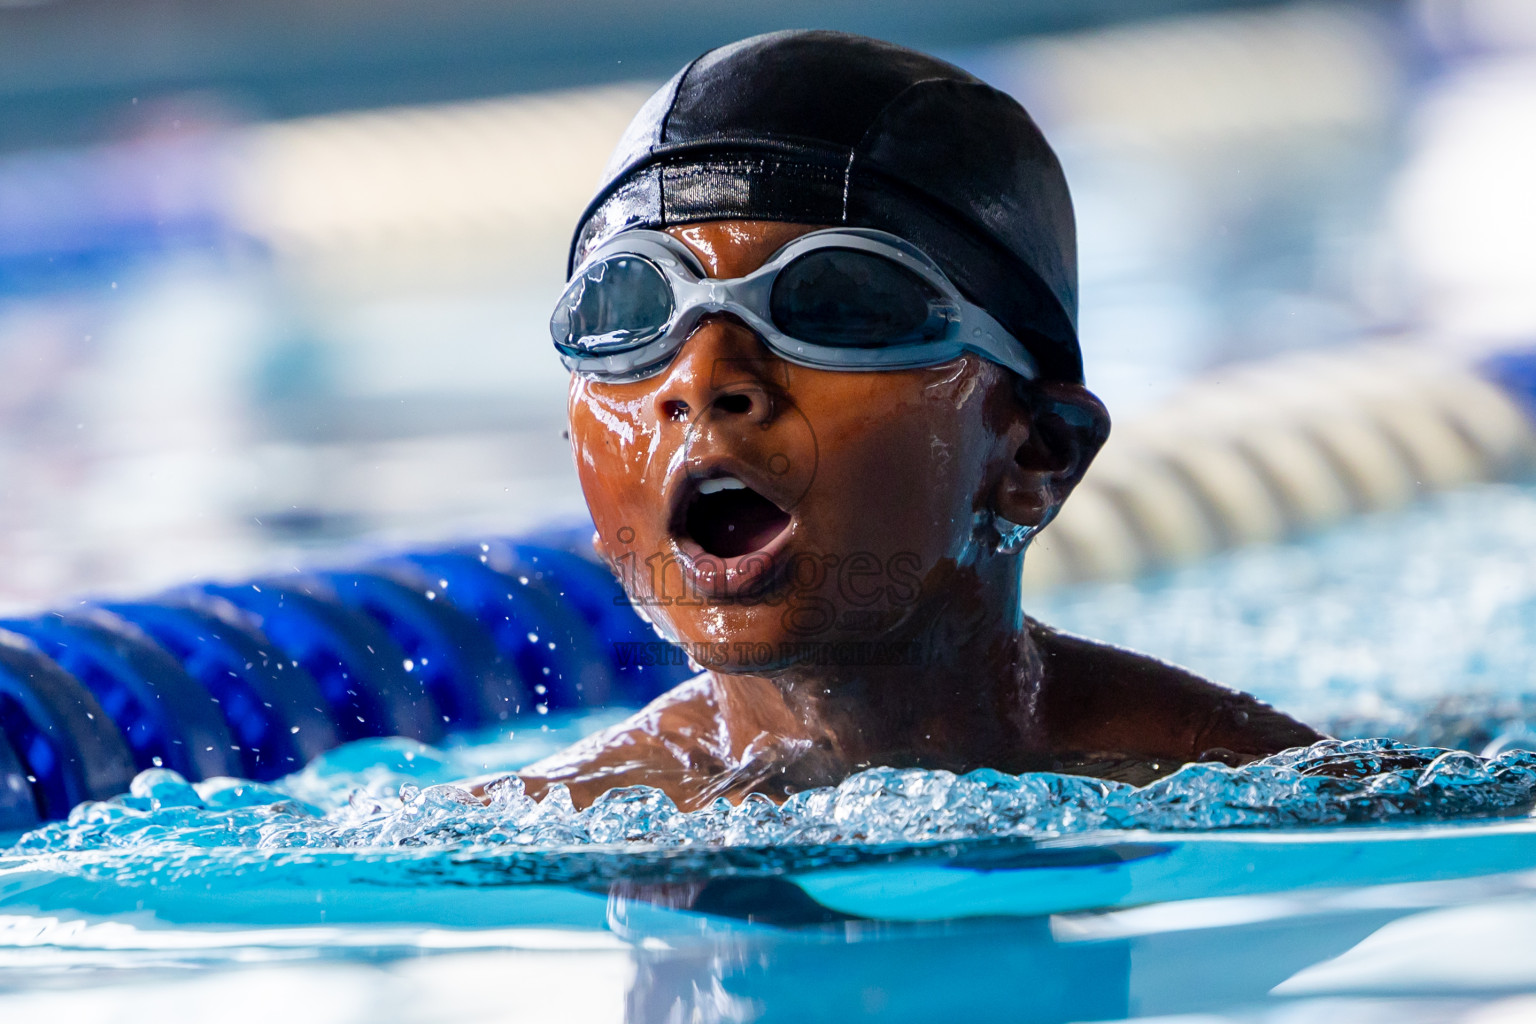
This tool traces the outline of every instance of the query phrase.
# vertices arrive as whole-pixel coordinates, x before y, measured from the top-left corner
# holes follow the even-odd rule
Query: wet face
[[[663,373],[634,383],[607,383],[572,375],[569,397],[571,436],[579,477],[597,529],[596,544],[646,615],[711,669],[771,673],[810,658],[825,644],[902,636],[992,550],[977,541],[1027,431],[1007,371],[971,355],[931,368],[856,373],[805,368],[778,358],[744,323],[725,315],[704,318]],[[815,226],[734,220],[672,229],[713,277],[740,277],[757,268],[785,244]]]

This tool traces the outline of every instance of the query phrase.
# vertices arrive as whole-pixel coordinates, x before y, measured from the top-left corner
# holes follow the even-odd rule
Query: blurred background
[[[561,285],[568,233],[621,129],[654,86],[704,48],[770,28],[813,26],[851,30],[917,46],[956,62],[1020,98],[1059,150],[1074,192],[1081,231],[1082,329],[1089,379],[1122,424],[1151,409],[1191,376],[1282,352],[1406,335],[1475,352],[1536,337],[1536,5],[1527,0],[1295,3],[1182,0],[952,0],[945,4],[623,2],[296,0],[210,5],[189,0],[0,0],[0,608],[29,608],[76,593],[136,592],[186,579],[283,569],[355,542],[425,542],[482,530],[505,532],[583,515],[563,431],[564,380],[543,325]]]

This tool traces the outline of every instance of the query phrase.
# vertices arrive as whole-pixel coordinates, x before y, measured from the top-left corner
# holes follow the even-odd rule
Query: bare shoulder
[[[555,781],[567,781],[600,762],[610,773],[627,766],[637,766],[641,761],[655,767],[658,754],[666,761],[688,761],[687,751],[702,741],[707,746],[711,737],[705,734],[717,728],[720,719],[718,697],[711,679],[707,673],[689,679],[663,694],[627,718],[581,740],[528,766],[519,774]]]
[[[1038,710],[1054,749],[1061,754],[1108,752],[1154,758],[1240,762],[1318,741],[1323,735],[1250,695],[1214,683],[1177,666],[1140,653],[1065,633],[1031,620],[1026,624],[1044,663],[1044,680]]]
[[[710,733],[720,720],[715,688],[707,673],[682,683],[627,718],[517,771],[529,794],[540,799],[554,783],[566,785],[576,806],[587,806],[603,792],[618,786],[654,785],[678,796],[677,781],[707,773],[716,768],[708,752],[718,747],[718,738]],[[492,781],[479,781],[469,788],[480,799],[489,799]]]

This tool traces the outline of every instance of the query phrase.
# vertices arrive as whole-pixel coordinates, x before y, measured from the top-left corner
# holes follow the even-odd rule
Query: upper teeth
[[[710,494],[726,490],[747,489],[747,485],[735,477],[728,476],[705,480],[699,484],[699,494]]]

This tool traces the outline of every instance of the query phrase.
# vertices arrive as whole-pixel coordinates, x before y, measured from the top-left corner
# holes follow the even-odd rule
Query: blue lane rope
[[[433,743],[451,732],[490,727],[553,710],[647,702],[692,673],[684,658],[635,658],[633,647],[660,643],[605,567],[580,553],[590,533],[576,529],[387,557],[353,569],[263,578],[243,583],[189,585],[148,600],[88,605],[0,622],[0,833],[66,816],[76,803],[122,793],[136,771],[164,766],[195,780],[226,774],[268,781],[286,774],[339,743],[372,736],[401,735]]]
[[[61,818],[82,800],[105,798],[125,790],[135,772],[131,753],[120,731],[86,687],[41,652],[35,645],[14,633],[0,632],[0,731],[19,761],[40,819]]]
[[[382,735],[399,735],[430,743],[439,740],[445,732],[436,703],[404,666],[406,656],[384,628],[373,619],[343,605],[334,595],[313,584],[307,590],[294,580],[273,579],[239,586],[210,585],[199,588],[203,596],[227,601],[255,617],[254,625],[317,682],[328,714],[343,741]]]
[[[0,832],[25,830],[38,823],[39,819],[32,786],[27,777],[28,772],[20,756],[12,745],[4,729],[0,727]]]
[[[83,609],[67,613],[50,612],[32,619],[1,622],[0,627],[29,638],[45,654],[86,687],[118,727],[130,747],[136,768],[166,767],[193,778],[240,774],[241,764],[220,707],[205,688],[184,671],[180,663],[135,625],[102,609]]]
[[[108,609],[140,627],[182,664],[186,672],[199,682],[219,705],[228,726],[244,777],[265,781],[299,770],[312,757],[336,745],[338,737],[316,682],[289,656],[275,647],[251,622],[241,620],[234,608],[217,608],[184,603],[173,598],[163,602],[110,605]]]
[[[323,579],[341,603],[377,621],[403,652],[402,667],[434,701],[443,729],[472,729],[508,720],[524,711],[527,701],[513,666],[497,649],[491,637],[468,615],[421,581],[376,571],[330,574]]]
[[[618,581],[606,567],[573,553],[589,540],[591,533],[583,530],[579,536],[556,536],[567,543],[559,545],[493,541],[465,551],[505,576],[523,580],[551,595],[565,607],[583,618],[595,635],[602,638],[601,655],[607,661],[616,702],[629,706],[642,704],[692,675],[678,648],[679,658],[664,660],[640,658],[639,653],[662,643],[657,633],[636,614]]]
[[[469,554],[409,555],[399,568],[413,577],[420,586],[440,588],[441,596],[470,614],[491,639],[501,657],[511,664],[520,682],[523,701],[555,711],[610,703],[610,675],[601,640],[580,615],[564,607],[555,592],[530,576],[502,574]]]

